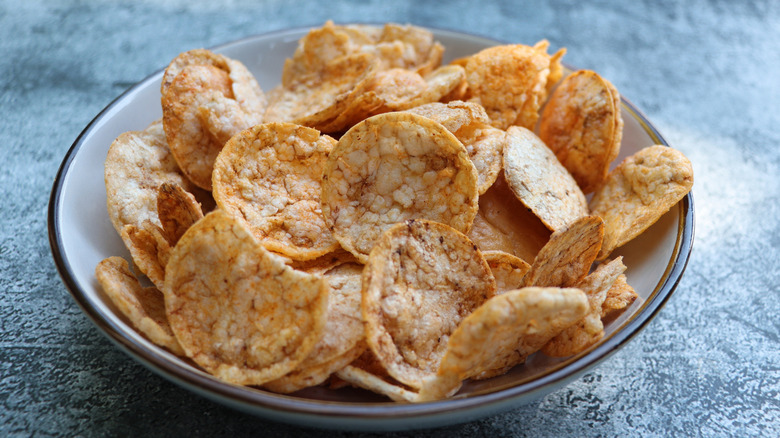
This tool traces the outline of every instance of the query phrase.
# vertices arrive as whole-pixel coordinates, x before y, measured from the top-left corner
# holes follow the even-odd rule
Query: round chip
[[[587,199],[572,176],[558,160],[553,152],[531,131],[522,127],[510,127],[507,131],[508,140],[504,149],[503,158],[504,175],[509,186],[518,199],[527,207],[549,228],[554,231],[563,227],[577,219],[588,214]]]
[[[584,193],[589,193],[596,189],[606,177],[611,163],[618,155],[622,138],[623,122],[620,108],[620,98],[616,88],[608,81],[593,71],[581,70],[566,77],[554,91],[542,112],[539,128],[539,136],[554,153],[578,183]]]
[[[497,293],[502,293],[507,291],[521,288],[523,283],[523,278],[530,268],[530,265],[521,259],[508,253],[501,251],[492,250],[490,251],[482,251],[483,256],[488,264],[496,282],[497,289]]]
[[[259,385],[286,375],[307,357],[321,336],[327,318],[328,284],[319,277],[295,271],[262,247],[243,224],[231,215],[219,209],[207,215],[188,230],[176,246],[167,265],[164,292],[166,310],[171,327],[187,356],[216,377],[230,383],[244,385]]]
[[[312,259],[336,250],[340,246],[326,225],[320,210],[321,176],[328,154],[337,142],[329,136],[321,136],[317,130],[289,123],[268,123],[255,126],[236,135],[227,143],[215,162],[213,176],[213,195],[218,206],[227,212],[246,221],[253,233],[267,249],[300,260]]]
[[[584,316],[588,309],[588,302],[584,293],[578,289],[540,288],[534,287],[511,291],[491,298],[465,319],[450,337],[439,370],[435,376],[427,379],[419,394],[419,401],[435,400],[444,397],[459,387],[461,381],[469,377],[484,378],[501,374],[525,360],[529,355],[539,350],[547,341]]]
[[[446,347],[448,338],[464,318],[496,292],[496,286],[489,267],[475,245],[463,234],[444,224],[421,220],[411,220],[393,226],[385,233],[371,252],[370,258],[363,272],[363,287],[362,310],[368,345],[390,375],[397,380],[414,388],[419,388],[425,378],[435,374]]]
[[[427,118],[413,114],[398,112],[374,116],[356,125],[343,136],[331,153],[324,169],[321,200],[323,216],[343,248],[351,252],[363,263],[367,261],[369,252],[380,235],[394,224],[409,219],[428,219],[447,224],[462,232],[468,232],[477,210],[476,171],[461,143],[441,125]]]
[[[680,152],[667,146],[655,145],[641,150],[627,158],[612,171],[605,182],[594,194],[589,205],[592,214],[600,216],[604,220],[605,226],[604,242],[598,256],[598,260],[603,260],[616,248],[621,246],[643,232],[673,206],[679,202],[693,187],[693,169],[689,160]]]

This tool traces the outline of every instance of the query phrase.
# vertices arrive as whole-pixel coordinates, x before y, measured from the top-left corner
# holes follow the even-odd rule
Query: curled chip
[[[504,373],[514,366],[525,361],[529,355],[539,350],[547,341],[584,316],[588,309],[588,300],[580,289],[540,288],[532,287],[507,292],[490,299],[463,320],[449,339],[440,367],[435,375],[426,380],[419,393],[419,401],[435,400],[446,396],[458,388],[462,380],[469,378],[485,378]]]
[[[321,204],[323,216],[343,248],[353,253],[358,260],[365,263],[374,244],[383,232],[396,223],[409,219],[428,219],[447,224],[462,232],[468,232],[477,210],[476,171],[461,143],[441,125],[427,118],[413,114],[398,112],[374,116],[360,123],[344,134],[330,154],[323,174]]]
[[[369,390],[378,394],[384,395],[394,401],[402,402],[406,401],[411,402],[417,401],[418,397],[417,392],[406,388],[401,384],[380,376],[371,372],[355,366],[349,365],[334,373],[346,382],[357,387]]]
[[[170,325],[186,354],[201,367],[221,380],[239,385],[259,385],[281,377],[291,371],[308,356],[321,336],[327,319],[328,286],[321,278],[293,270],[263,248],[241,222],[222,210],[215,210],[190,228],[179,241],[167,265],[164,292],[166,309]]]
[[[479,212],[475,218],[473,226],[468,235],[478,246],[482,250],[500,250],[516,256],[529,263],[533,261],[538,252],[547,242],[550,236],[550,230],[532,213],[525,208],[508,186],[503,175],[499,175],[495,183],[479,198]]]
[[[548,242],[539,252],[524,279],[524,286],[559,287],[573,287],[583,278],[587,275],[601,247],[604,231],[604,222],[597,216],[585,216],[572,223],[568,226],[553,233]]]
[[[552,94],[542,113],[539,128],[539,136],[554,153],[578,183],[584,193],[589,193],[596,189],[606,177],[610,164],[618,155],[622,139],[623,122],[621,114],[620,97],[616,88],[608,81],[592,71],[580,70],[565,78]]]
[[[343,263],[325,272],[323,277],[330,287],[328,302],[327,319],[323,335],[307,358],[290,374],[266,384],[265,387],[274,391],[287,393],[322,383],[332,373],[351,363],[365,350],[363,321],[360,316],[361,310],[361,277],[363,266],[355,263]]]
[[[587,200],[574,179],[547,146],[531,131],[522,127],[510,127],[507,131],[508,140],[504,149],[503,159],[504,175],[509,186],[518,199],[527,207],[549,228],[554,231],[588,214]]]
[[[482,251],[482,253],[490,268],[496,282],[497,293],[502,293],[507,291],[521,288],[523,283],[523,278],[530,268],[530,265],[521,259],[511,254],[502,251],[494,250]]]
[[[601,317],[603,321],[614,319],[618,315],[637,299],[638,295],[632,287],[628,284],[625,274],[621,274],[616,280],[612,286],[608,291],[605,299],[602,305],[601,313]]]
[[[438,367],[449,337],[463,319],[487,299],[495,294],[496,286],[489,267],[474,244],[463,234],[444,224],[421,220],[410,220],[392,227],[382,237],[372,251],[363,273],[362,313],[365,324],[367,343],[379,361],[393,378],[413,388],[419,388],[425,378],[434,375]]]
[[[111,144],[104,165],[104,176],[106,188],[108,214],[111,222],[119,234],[126,225],[140,226],[147,219],[156,225],[161,225],[157,212],[157,192],[159,184],[168,183],[177,184],[189,191],[194,187],[182,174],[167,145],[161,119],[157,120],[143,131],[135,131],[123,133]]]
[[[158,187],[157,210],[162,229],[167,240],[170,245],[174,246],[187,229],[204,216],[201,206],[192,194],[186,191],[179,185],[167,183],[163,183]]]
[[[515,125],[533,129],[539,117],[539,110],[547,97],[548,78],[551,72],[559,70],[560,59],[566,51],[562,49],[552,56],[546,53],[548,44],[538,44],[533,47],[518,44],[497,46],[485,49],[467,59],[465,67],[469,100],[480,104],[484,107],[494,127],[502,129]]]
[[[267,123],[255,126],[236,135],[227,143],[215,162],[213,177],[213,195],[218,206],[233,215],[246,221],[255,236],[267,249],[295,259],[305,260],[315,258],[336,250],[340,247],[323,220],[320,208],[321,176],[327,158],[336,141],[328,136],[320,136],[318,130],[288,123]]]
[[[240,62],[217,55],[192,55],[185,52],[172,61],[164,75],[162,96],[163,122],[167,140],[177,162],[186,176],[201,188],[211,190],[211,173],[214,160],[224,144],[232,135],[259,122],[265,109],[265,97],[251,74]]]
[[[625,271],[626,267],[622,262],[622,256],[607,263],[602,264],[594,271],[577,284],[577,288],[583,290],[588,298],[589,310],[582,320],[565,329],[543,346],[542,352],[548,356],[563,357],[578,354],[597,342],[605,335],[601,318],[602,306],[609,290],[621,274]]]
[[[147,276],[160,290],[164,283],[166,266],[169,259],[172,247],[161,228],[150,221],[146,219],[141,225],[127,225],[121,230],[120,235],[132,258],[138,270]]]
[[[680,152],[669,147],[657,145],[642,149],[619,164],[609,175],[606,181],[595,193],[589,204],[591,214],[600,216],[604,221],[605,231],[604,242],[598,256],[599,260],[605,259],[614,249],[623,245],[644,231],[687,194],[691,190],[693,183],[693,171],[690,161]]]
[[[116,306],[140,332],[147,336],[154,343],[168,349],[175,354],[184,355],[183,351],[175,337],[168,322],[165,311],[163,294],[157,289],[153,287],[144,288],[130,270],[127,261],[119,257],[111,257],[100,262],[95,269],[95,276],[106,294]]]

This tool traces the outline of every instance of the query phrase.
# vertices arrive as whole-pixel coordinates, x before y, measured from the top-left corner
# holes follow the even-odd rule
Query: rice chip
[[[194,195],[184,190],[180,185],[168,183],[163,183],[158,187],[157,196],[157,210],[162,229],[167,240],[170,245],[174,246],[188,228],[203,217],[203,213],[202,208],[194,196]]]
[[[625,274],[621,274],[616,280],[612,286],[607,292],[605,299],[602,305],[601,314],[602,322],[613,319],[628,307],[639,297],[633,288],[628,284]]]
[[[147,276],[151,282],[161,290],[164,283],[166,266],[170,256],[172,248],[162,229],[147,219],[140,225],[127,225],[120,231],[120,236],[130,253],[134,263],[138,270]]]
[[[530,268],[530,265],[521,259],[513,255],[503,251],[493,250],[482,251],[483,256],[488,264],[496,282],[497,289],[497,293],[503,293],[507,291],[521,288],[523,283],[523,278]]]
[[[418,394],[414,391],[406,388],[399,383],[390,381],[370,372],[354,366],[348,365],[335,373],[335,375],[350,384],[360,388],[366,389],[378,394],[384,395],[396,402],[413,402],[417,400]]]

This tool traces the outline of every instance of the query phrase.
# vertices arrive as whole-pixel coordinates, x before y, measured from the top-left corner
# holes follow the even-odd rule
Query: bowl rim
[[[146,367],[167,379],[207,397],[242,410],[285,421],[296,419],[298,426],[302,415],[317,425],[328,427],[343,427],[345,419],[351,419],[358,429],[377,420],[392,421],[408,421],[422,418],[426,424],[436,424],[437,419],[453,419],[451,414],[469,411],[480,411],[475,415],[456,418],[456,423],[508,409],[520,404],[534,394],[552,391],[561,384],[573,379],[605,360],[638,334],[658,313],[668,300],[678,285],[689,261],[694,238],[695,224],[693,195],[691,191],[676,205],[679,210],[678,233],[674,251],[661,280],[634,316],[625,322],[596,346],[570,358],[539,377],[499,390],[425,403],[411,404],[390,402],[366,403],[308,399],[229,384],[218,380],[202,371],[182,367],[169,360],[164,353],[148,349],[136,343],[123,332],[123,328],[112,321],[90,303],[86,292],[80,288],[63,247],[59,208],[65,178],[82,145],[106,114],[128,96],[158,77],[165,69],[161,68],[148,75],[116,97],[91,120],[74,141],[62,161],[53,183],[49,201],[47,219],[49,243],[57,270],[64,284],[80,308],[108,339]],[[621,96],[622,106],[657,144],[670,146],[657,129],[633,103]],[[214,46],[210,50],[219,52],[232,46],[259,39],[279,37],[308,30],[310,26],[301,26],[252,35]],[[502,41],[480,35],[447,29],[424,26],[435,33],[471,38],[485,43],[506,44]]]

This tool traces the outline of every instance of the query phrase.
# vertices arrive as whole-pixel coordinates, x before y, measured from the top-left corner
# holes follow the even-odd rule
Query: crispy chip
[[[605,335],[601,318],[602,306],[609,290],[613,285],[618,277],[625,271],[626,267],[622,262],[622,256],[607,263],[601,264],[597,269],[582,280],[575,286],[584,291],[588,298],[589,308],[588,312],[583,319],[564,330],[543,346],[542,352],[548,356],[559,357],[565,357],[580,353],[600,340]]]
[[[497,289],[497,293],[502,293],[507,291],[521,288],[523,283],[523,278],[530,268],[530,265],[521,259],[504,251],[490,250],[482,252],[483,256],[488,264],[496,282]]]
[[[465,68],[469,100],[479,103],[485,108],[493,126],[503,130],[510,126],[517,125],[533,129],[539,116],[539,110],[547,96],[547,83],[552,61],[560,61],[560,56],[551,57],[546,51],[546,47],[532,47],[518,44],[491,47],[471,56],[467,59]]]
[[[365,263],[375,242],[384,231],[394,224],[409,219],[429,219],[447,224],[462,232],[468,232],[477,210],[476,171],[461,143],[441,125],[427,118],[413,114],[399,112],[379,115],[368,119],[355,126],[342,137],[329,156],[323,176],[321,201],[323,216],[341,245]]]
[[[327,316],[328,286],[321,278],[300,272],[288,267],[262,247],[242,223],[223,210],[216,210],[203,218],[187,231],[176,246],[168,264],[164,290],[166,308],[171,327],[187,355],[207,371],[220,379],[234,384],[259,385],[278,378],[293,370],[310,353],[322,334]]]
[[[604,242],[598,256],[599,260],[605,259],[614,249],[621,246],[640,234],[656,221],[691,190],[693,183],[693,171],[690,161],[680,152],[669,147],[655,145],[641,150],[627,158],[612,171],[605,182],[595,193],[589,204],[591,214],[600,216],[604,220],[605,228]]]
[[[354,366],[346,366],[335,373],[335,375],[352,385],[386,396],[394,401],[401,402],[407,401],[412,402],[416,401],[418,397],[417,393],[406,388],[397,382],[390,381],[370,372]]]
[[[291,373],[281,378],[266,384],[265,388],[278,392],[289,393],[305,387],[320,384],[332,373],[346,366],[358,357],[365,348],[363,323],[361,317],[361,277],[363,266],[355,263],[344,263],[329,270],[323,274],[330,287],[327,315],[327,320],[322,337],[307,358]]]
[[[529,271],[524,278],[524,286],[557,287],[574,287],[583,278],[587,275],[601,246],[604,233],[604,222],[597,216],[585,216],[552,234],[547,244],[539,251]]]
[[[163,183],[158,187],[157,206],[157,210],[162,229],[167,240],[170,246],[174,246],[187,229],[204,216],[201,206],[197,201],[194,195],[184,190],[180,185],[168,183]]]
[[[382,237],[372,251],[363,273],[363,289],[362,310],[368,345],[390,375],[399,381],[414,388],[419,388],[424,378],[435,374],[450,335],[465,317],[495,293],[496,286],[489,267],[474,244],[463,234],[444,224],[422,220],[410,220],[392,227]]]
[[[314,129],[288,123],[268,123],[257,125],[234,136],[227,144],[216,160],[213,176],[213,195],[218,206],[233,215],[246,221],[253,233],[267,249],[300,260],[312,259],[336,250],[339,246],[325,223],[320,210],[321,174],[327,158],[336,141],[328,136],[322,136]]]
[[[621,274],[616,280],[612,286],[607,292],[606,297],[602,305],[601,314],[602,321],[612,320],[623,311],[637,299],[638,295],[632,287],[627,283],[625,274]]]
[[[180,185],[186,190],[191,191],[194,186],[183,176],[167,145],[161,119],[157,120],[144,130],[123,133],[111,144],[105,162],[104,174],[106,189],[108,215],[118,234],[127,225],[140,226],[146,219],[157,225],[161,225],[157,212],[157,190],[159,185],[165,183]]]
[[[168,322],[165,311],[163,294],[157,289],[153,287],[144,288],[130,270],[127,261],[119,257],[111,257],[100,262],[95,269],[95,275],[103,290],[120,311],[124,314],[137,329],[156,344],[166,348],[177,355],[184,355],[183,351],[175,337]]]
[[[349,263],[359,263],[357,259],[349,252],[341,248],[314,259],[306,260],[294,260],[290,259],[285,263],[298,270],[311,274],[322,274],[342,264]]]
[[[608,81],[592,71],[580,70],[565,78],[552,94],[542,113],[539,128],[539,136],[554,153],[578,183],[584,193],[589,193],[596,189],[606,177],[610,164],[618,155],[622,139],[623,122],[621,114],[620,99],[617,89]]]
[[[474,224],[468,235],[482,251],[493,250],[500,250],[516,256],[531,264],[539,251],[547,242],[550,236],[550,232],[544,224],[520,202],[509,188],[503,175],[499,175],[496,181],[484,194],[479,197],[479,214],[475,217]]]
[[[138,270],[147,276],[158,288],[162,289],[164,283],[166,266],[169,259],[172,248],[162,229],[147,219],[140,225],[127,225],[121,230],[120,235],[131,255],[134,263]]]
[[[531,131],[522,127],[510,127],[507,131],[508,140],[504,148],[503,159],[504,174],[510,188],[521,202],[540,218],[543,223],[553,231],[563,228],[568,224],[588,214],[587,200],[574,179],[547,146]]]
[[[503,373],[512,367],[525,361],[529,355],[539,350],[547,341],[584,316],[588,309],[588,302],[584,293],[578,289],[543,288],[532,287],[507,292],[490,299],[462,321],[460,325],[450,337],[439,369],[435,376],[427,379],[420,391],[419,401],[428,401],[445,397],[460,385],[461,380],[471,377],[484,378]]]

